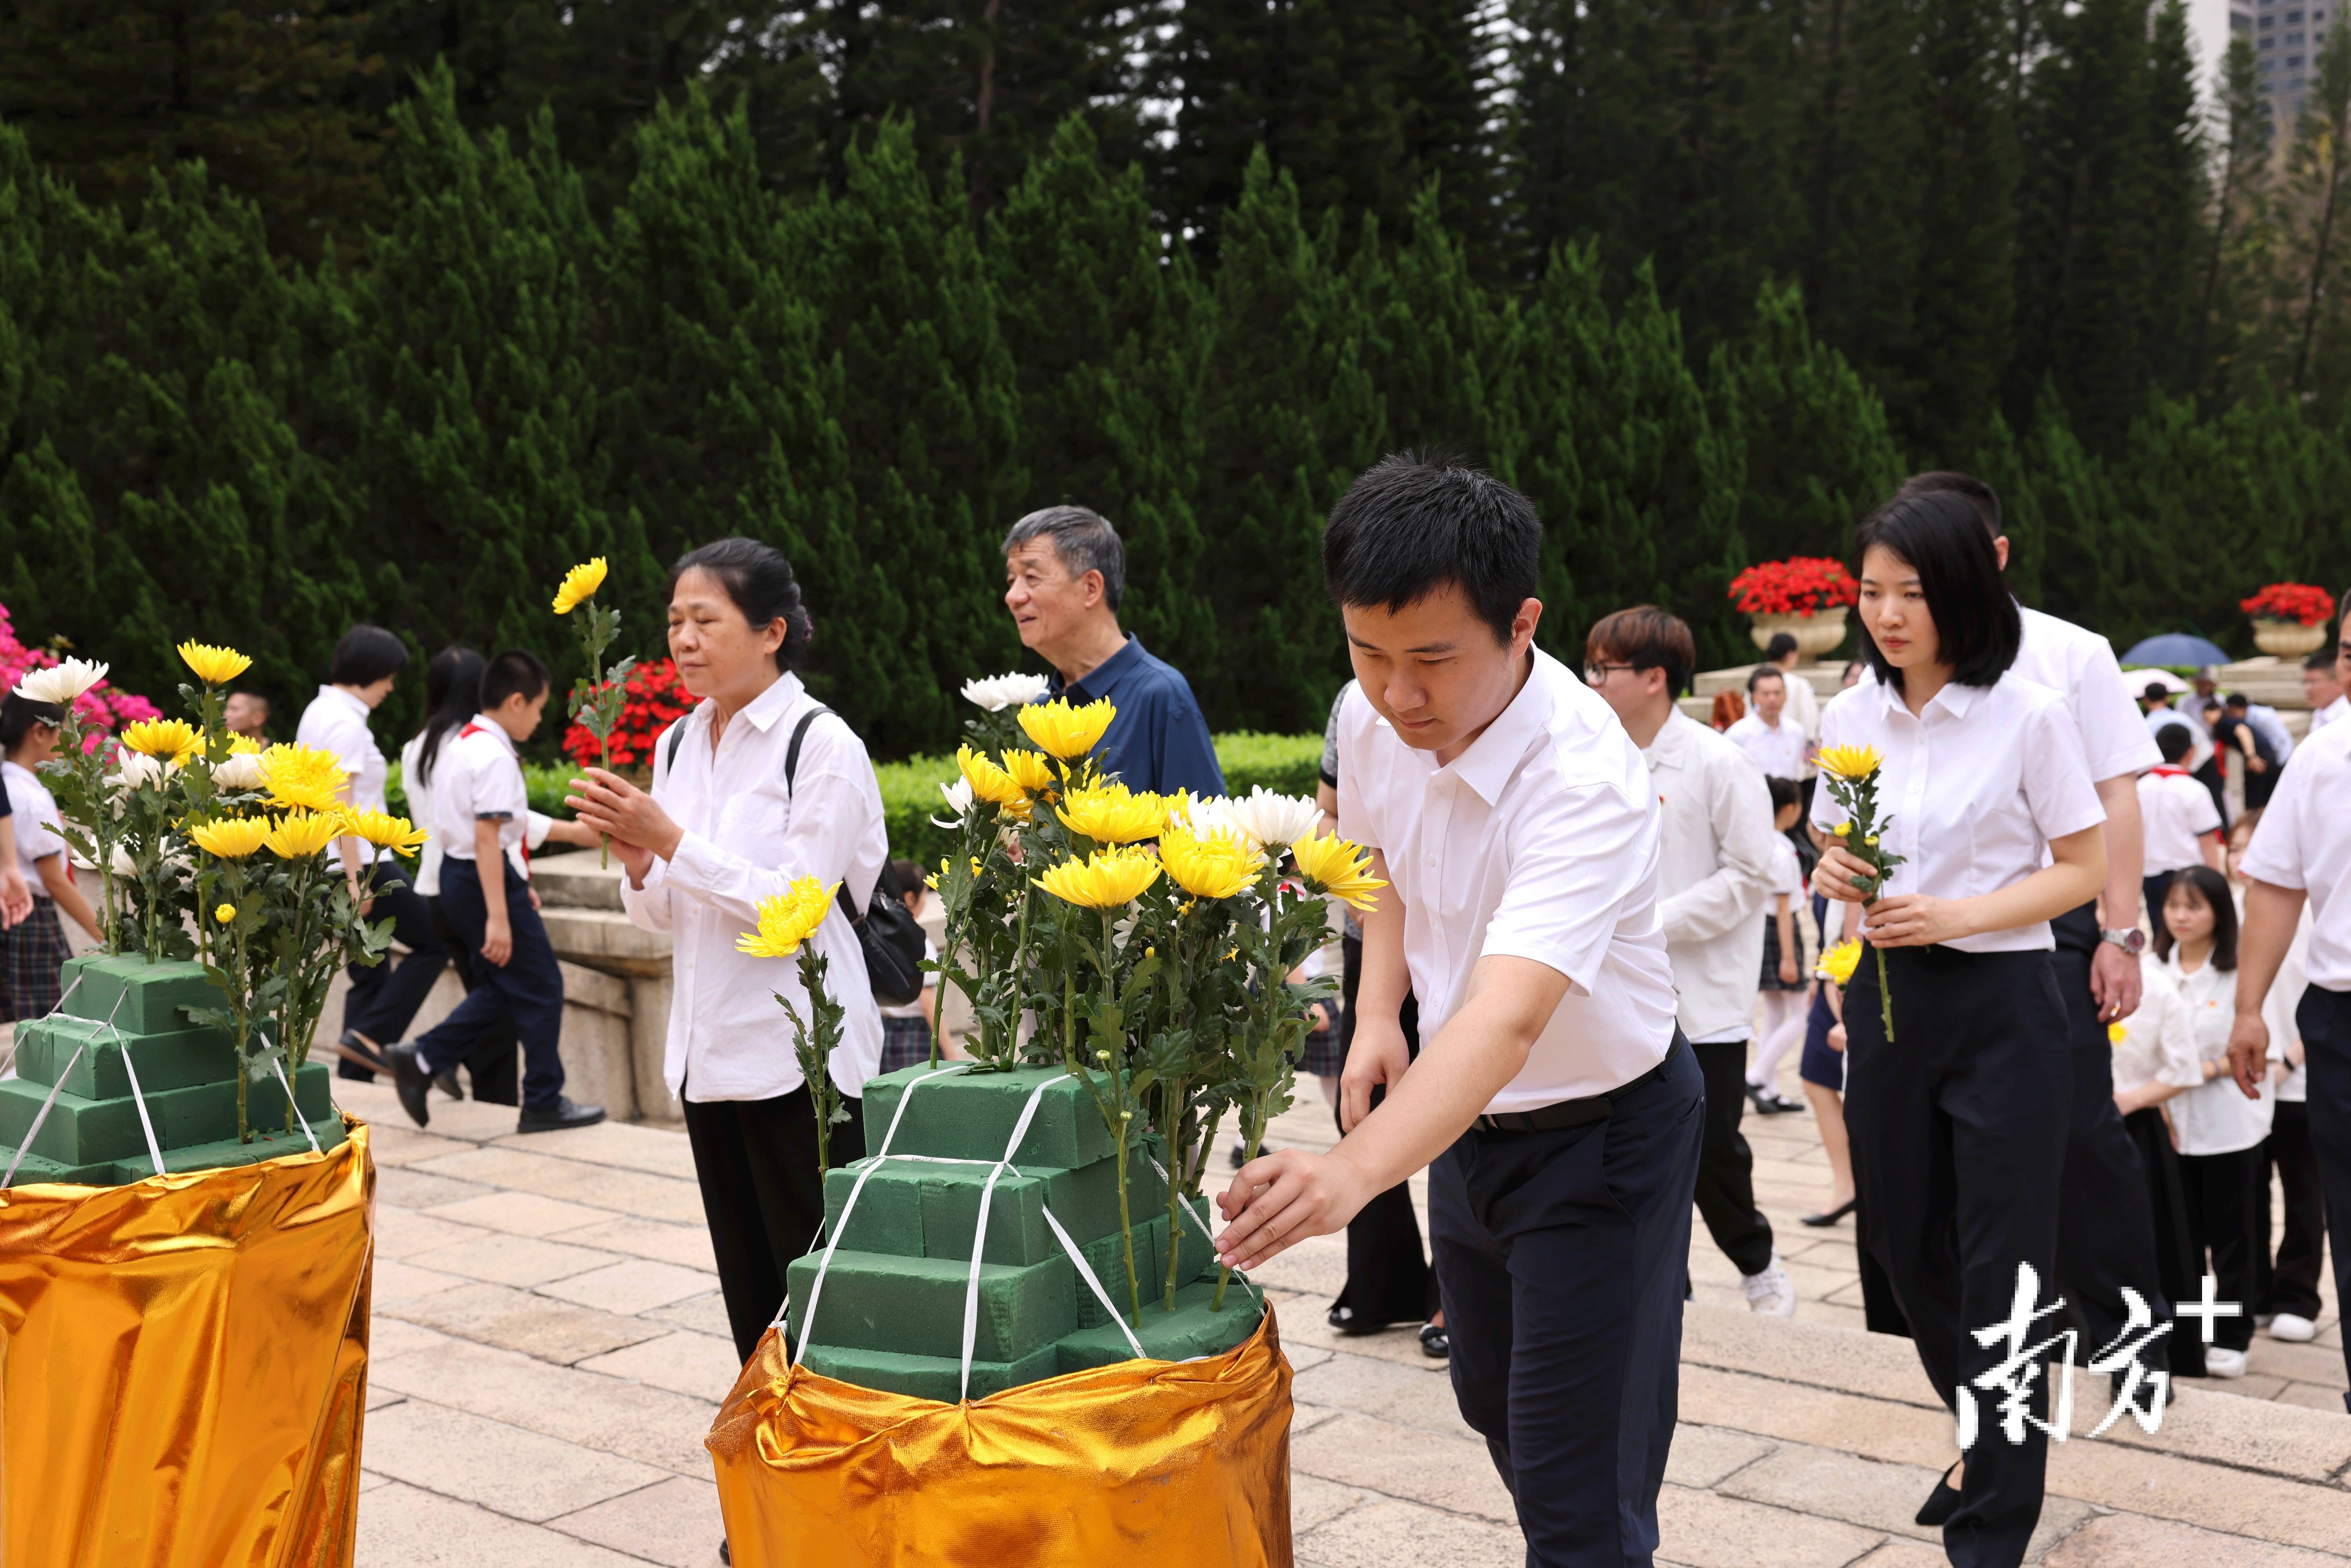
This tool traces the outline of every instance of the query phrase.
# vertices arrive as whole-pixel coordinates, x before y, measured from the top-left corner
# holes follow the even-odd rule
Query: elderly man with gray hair
[[[1117,616],[1125,580],[1123,546],[1110,522],[1085,507],[1061,506],[1035,510],[1014,524],[1004,541],[1008,580],[1005,599],[1023,643],[1054,667],[1053,692],[1079,704],[1108,696],[1117,714],[1094,753],[1099,767],[1137,790],[1220,795],[1226,789],[1207,728],[1184,674],[1147,652],[1139,639],[1122,630]]]

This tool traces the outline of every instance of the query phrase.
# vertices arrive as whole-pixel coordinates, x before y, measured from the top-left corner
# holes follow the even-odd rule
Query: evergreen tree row
[[[383,218],[348,261],[281,264],[262,214],[188,162],[154,176],[138,202],[89,203],[0,126],[0,596],[26,636],[65,635],[134,690],[170,691],[175,640],[231,641],[256,656],[256,684],[289,705],[306,695],[342,626],[361,617],[395,627],[423,656],[449,641],[538,649],[568,685],[578,654],[546,601],[566,566],[604,554],[630,648],[659,651],[664,564],[697,541],[740,530],[784,548],[808,584],[817,685],[884,757],[938,747],[956,732],[962,680],[1022,661],[999,597],[1003,529],[1032,507],[1082,501],[1114,519],[1131,551],[1127,624],[1188,673],[1216,728],[1314,729],[1346,666],[1316,561],[1321,518],[1362,466],[1399,447],[1459,453],[1527,491],[1546,520],[1544,644],[1572,658],[1599,614],[1647,600],[1688,618],[1711,664],[1753,656],[1726,584],[1751,560],[1845,550],[1854,522],[1915,460],[1864,375],[1814,331],[1794,284],[1760,284],[1743,329],[1696,348],[1647,265],[1619,280],[1597,242],[1557,246],[1531,286],[1484,277],[1438,177],[1421,184],[1398,228],[1314,203],[1259,147],[1217,219],[1215,267],[1162,229],[1145,171],[1105,155],[1085,116],[1070,115],[996,203],[976,208],[959,168],[927,169],[914,123],[895,116],[845,150],[842,185],[788,198],[763,176],[757,113],[695,89],[634,127],[627,186],[600,208],[545,109],[517,135],[467,129],[457,72],[446,66],[391,111]],[[2351,432],[2260,384],[2210,417],[2186,394],[2148,399],[2104,455],[2047,380],[2027,421],[1988,413],[1980,443],[1935,455],[1975,465],[2010,496],[2022,595],[2117,639],[2185,623],[2243,645],[2236,600],[2268,580],[2325,579],[2345,543]]]

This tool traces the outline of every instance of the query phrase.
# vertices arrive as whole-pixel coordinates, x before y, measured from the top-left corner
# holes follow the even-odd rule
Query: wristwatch
[[[2114,945],[2131,956],[2138,956],[2144,950],[2147,940],[2145,932],[2137,927],[2126,930],[2101,930],[2100,942]]]

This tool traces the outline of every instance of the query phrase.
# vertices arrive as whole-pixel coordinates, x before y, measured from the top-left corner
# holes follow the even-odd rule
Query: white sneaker
[[[1797,1304],[1796,1291],[1775,1249],[1764,1270],[1742,1277],[1742,1284],[1752,1312],[1783,1318],[1793,1318]]]
[[[2280,1312],[2273,1317],[2267,1331],[2273,1339],[2294,1343],[2307,1343],[2314,1339],[2316,1332],[2314,1322],[2307,1318],[2294,1313]]]
[[[2217,1346],[2208,1346],[2204,1353],[2206,1376],[2234,1380],[2246,1375],[2248,1353]]]

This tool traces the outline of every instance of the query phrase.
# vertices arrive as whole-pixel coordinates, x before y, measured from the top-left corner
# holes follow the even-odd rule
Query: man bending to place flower
[[[1535,649],[1540,526],[1530,502],[1484,473],[1393,457],[1367,471],[1333,511],[1323,537],[1323,562],[1360,685],[1338,717],[1342,835],[1379,852],[1370,873],[1395,885],[1366,915],[1356,1025],[1343,1083],[1344,1138],[1327,1155],[1289,1149],[1249,1161],[1221,1197],[1220,1260],[1253,1267],[1305,1237],[1338,1231],[1371,1197],[1429,1166],[1431,1232],[1458,1402],[1513,1493],[1531,1565],[1646,1563],[1657,1544],[1656,1502],[1674,1428],[1683,1286],[1700,1140],[1702,1074],[1677,1029],[1671,970],[1658,914],[1659,806],[1639,751],[1606,704],[1557,661]],[[1424,1048],[1409,1070],[1397,1009],[1408,989],[1418,998]]]

